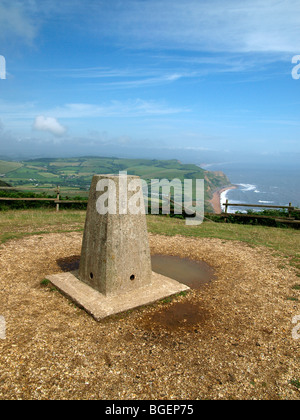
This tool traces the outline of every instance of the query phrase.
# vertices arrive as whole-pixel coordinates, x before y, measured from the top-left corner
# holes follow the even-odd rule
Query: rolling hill
[[[185,164],[181,163],[177,160],[157,160],[109,158],[105,157],[78,157],[80,158],[54,159],[48,158],[28,160],[20,162],[16,162],[0,161],[0,174],[2,182],[8,183],[13,186],[18,186],[33,191],[37,188],[53,189],[57,185],[71,193],[86,192],[89,188],[93,174],[110,174],[125,171],[131,175],[137,175],[148,182],[152,179],[166,179],[170,180],[177,178],[182,181],[185,179],[205,179],[205,195],[206,207],[209,208],[208,200],[210,200],[215,190],[231,184],[226,175],[221,172],[213,172],[205,170],[194,164]]]

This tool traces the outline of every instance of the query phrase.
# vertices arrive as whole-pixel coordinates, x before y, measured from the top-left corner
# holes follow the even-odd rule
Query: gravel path
[[[300,380],[300,341],[292,337],[292,318],[300,314],[300,304],[286,297],[299,297],[300,292],[291,289],[299,280],[292,267],[283,269],[281,260],[263,247],[252,248],[240,242],[150,235],[150,243],[152,252],[186,257],[207,262],[215,269],[216,280],[198,290],[194,290],[169,302],[162,302],[112,317],[98,323],[59,293],[40,283],[46,275],[72,269],[76,266],[80,253],[82,233],[38,235],[8,242],[0,247],[0,316],[4,317],[6,325],[6,339],[0,339],[0,399],[192,399],[299,399],[300,395],[296,380]]]

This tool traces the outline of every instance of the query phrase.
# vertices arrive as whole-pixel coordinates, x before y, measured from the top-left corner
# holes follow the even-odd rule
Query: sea
[[[290,164],[282,163],[270,163],[266,162],[257,164],[244,162],[225,162],[221,163],[201,164],[202,168],[212,171],[221,171],[225,173],[233,185],[236,185],[236,189],[228,190],[221,195],[221,206],[228,199],[229,203],[242,204],[250,204],[288,206],[290,202],[292,205],[300,208],[300,165],[295,163]],[[232,213],[236,211],[246,212],[250,209],[246,207],[233,206],[235,207],[229,207],[228,211]],[[256,207],[255,211],[260,211]]]

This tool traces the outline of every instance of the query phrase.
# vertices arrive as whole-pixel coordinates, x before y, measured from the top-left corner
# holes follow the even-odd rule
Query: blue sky
[[[137,155],[156,157],[161,153],[178,159],[187,153],[200,159],[209,153],[227,154],[258,153],[264,156],[291,154],[299,156],[300,100],[300,81],[292,78],[293,56],[300,54],[300,2],[295,0],[243,0],[63,0],[0,0],[0,54],[6,59],[6,79],[0,79],[0,156],[85,155]]]

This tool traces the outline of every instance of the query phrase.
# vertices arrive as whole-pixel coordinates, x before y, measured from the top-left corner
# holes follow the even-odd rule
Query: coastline
[[[224,187],[220,189],[215,191],[211,200],[209,201],[213,208],[213,210],[215,214],[219,214],[222,213],[221,202],[221,198],[223,193],[229,191],[227,190],[235,189],[238,187],[234,185],[232,185],[230,186]]]

